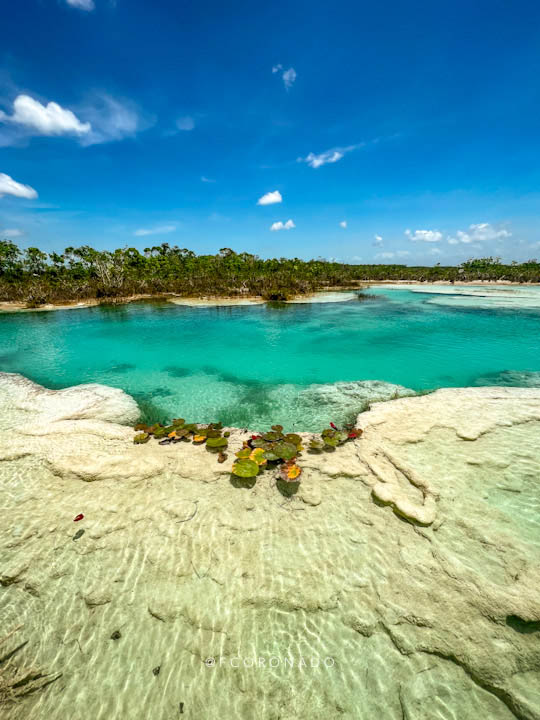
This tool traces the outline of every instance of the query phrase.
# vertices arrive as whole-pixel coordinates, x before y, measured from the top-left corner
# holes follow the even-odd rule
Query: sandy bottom
[[[198,719],[311,720],[378,717],[387,720],[540,719],[540,390],[509,388],[452,389],[378,404],[358,418],[364,437],[322,456],[302,454],[303,480],[293,496],[282,495],[270,470],[253,484],[237,482],[230,474],[232,456],[221,466],[203,447],[132,445],[133,430],[118,423],[134,420],[134,402],[121,391],[96,385],[49,392],[15,375],[0,375],[0,503],[0,635],[24,624],[8,643],[10,649],[27,642],[10,660],[15,668],[35,667],[58,678],[44,689],[0,709],[2,720],[172,719],[181,716]],[[241,446],[242,433],[233,430],[230,450]],[[0,664],[0,679],[10,673]]]
[[[435,284],[415,285],[399,283],[395,284],[385,284],[384,288],[395,289],[405,289],[412,292],[434,295],[428,302],[431,304],[448,306],[477,308],[540,309],[540,286],[534,285],[523,286],[508,284],[465,285]]]

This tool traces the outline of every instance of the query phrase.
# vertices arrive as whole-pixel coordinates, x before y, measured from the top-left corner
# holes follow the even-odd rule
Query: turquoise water
[[[379,288],[370,290],[370,299],[333,303],[191,308],[167,303],[141,303],[51,312],[11,313],[0,316],[0,371],[18,372],[47,387],[59,388],[87,382],[98,382],[121,388],[136,397],[146,418],[162,419],[177,415],[203,422],[219,419],[228,424],[262,429],[277,421],[293,429],[319,429],[330,420],[340,420],[364,408],[366,389],[357,393],[353,381],[377,380],[423,391],[441,387],[498,384],[540,384],[540,336],[540,309],[466,307],[450,304],[433,304],[434,295],[402,289]]]

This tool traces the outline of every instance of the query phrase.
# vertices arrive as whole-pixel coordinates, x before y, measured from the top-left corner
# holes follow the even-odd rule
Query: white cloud
[[[262,206],[274,204],[282,202],[282,195],[278,190],[274,190],[276,191],[269,192],[260,197],[257,202],[257,205],[262,205]]]
[[[22,237],[24,234],[22,230],[14,228],[7,228],[0,231],[0,239],[5,238],[15,238]]]
[[[122,140],[126,138],[133,137],[138,133],[151,127],[155,123],[155,118],[142,114],[137,105],[126,99],[117,99],[105,93],[94,93],[80,109],[80,114],[91,122],[92,128],[91,132],[81,138],[81,143],[86,146]]]
[[[311,152],[304,158],[298,157],[296,162],[304,162],[313,168],[318,168],[326,164],[334,163],[343,158],[346,153],[353,151],[365,145],[365,143],[358,144],[344,147],[339,147],[328,150],[318,154]]]
[[[456,237],[448,237],[448,243],[453,245],[461,243],[468,244],[478,242],[488,241],[511,237],[511,233],[502,227],[498,229],[487,223],[470,224],[468,231],[457,231]]]
[[[441,241],[443,236],[441,232],[437,230],[417,230],[413,232],[409,229],[405,230],[405,234],[410,240],[414,242],[418,241],[431,243],[432,242],[437,242]]]
[[[33,134],[49,136],[57,136],[67,134],[74,134],[80,136],[90,132],[92,126],[87,122],[83,124],[72,111],[64,108],[55,102],[49,102],[46,106],[27,95],[22,94],[17,96],[13,104],[13,115],[1,113],[0,120],[24,127]]]
[[[295,69],[291,67],[287,70],[283,72],[282,77],[284,85],[287,90],[291,88],[295,81],[297,76]]]
[[[164,225],[151,228],[147,229],[143,228],[136,230],[133,234],[138,237],[153,235],[166,234],[173,232],[177,229],[175,225]]]
[[[376,259],[391,259],[395,257],[405,257],[410,255],[410,252],[405,250],[402,250],[394,252],[389,251],[377,253],[375,256]]]
[[[4,173],[0,173],[0,198],[4,195],[12,195],[16,197],[31,199],[37,198],[38,194],[35,189],[27,185],[22,184],[14,180],[8,175]]]
[[[275,222],[271,225],[270,229],[271,231],[288,230],[296,227],[291,218],[284,223],[281,221]]]
[[[88,11],[92,11],[96,8],[93,0],[66,0],[67,4],[73,7],[83,10]]]
[[[184,116],[179,118],[178,118],[176,122],[176,126],[178,130],[185,131],[192,131],[195,127],[195,122],[192,116]]]
[[[377,234],[374,236],[373,246],[381,246],[383,243],[383,237]]]
[[[155,118],[144,115],[135,104],[128,100],[115,98],[103,93],[93,93],[73,111],[64,108],[54,102],[50,102],[46,105],[26,95],[19,95],[13,103],[13,115],[8,115],[0,111],[0,123],[4,123],[4,130],[0,135],[0,146],[23,145],[30,137],[38,135],[52,136],[69,135],[75,136],[83,146],[113,141],[135,136],[139,132],[154,124]]]
[[[341,228],[346,229],[347,227],[347,221],[341,221],[339,224]]]
[[[296,70],[292,67],[287,70],[284,70],[282,74],[282,78],[284,85],[287,90],[291,88],[295,81],[297,76]],[[272,67],[272,73],[274,74],[279,72],[283,70],[283,64],[279,63]]]
[[[201,175],[201,182],[206,183],[213,183],[217,182],[213,179],[208,178],[203,175],[202,177]]]

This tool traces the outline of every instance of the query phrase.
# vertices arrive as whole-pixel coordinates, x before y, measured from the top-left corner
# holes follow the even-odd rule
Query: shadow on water
[[[540,632],[540,621],[526,621],[518,616],[514,615],[506,616],[506,625],[510,627],[520,634],[529,634],[537,632]]]
[[[193,370],[184,367],[178,366],[170,365],[163,368],[163,371],[166,372],[173,377],[180,378],[186,377],[193,374]]]
[[[256,477],[250,478],[241,478],[231,473],[230,478],[230,482],[232,486],[238,489],[251,489],[255,486],[257,478]]]

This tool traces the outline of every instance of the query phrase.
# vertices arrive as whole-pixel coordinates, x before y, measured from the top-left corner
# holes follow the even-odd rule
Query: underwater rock
[[[318,717],[381,717],[387,720],[442,717],[539,720],[540,520],[537,510],[540,469],[540,388],[485,387],[447,390],[375,404],[356,419],[362,438],[319,453],[303,452],[296,460],[303,473],[296,492],[279,492],[275,472],[261,467],[253,485],[230,483],[232,462],[252,433],[230,428],[228,459],[220,465],[211,454],[188,443],[160,447],[155,439],[140,447],[133,444],[134,430],[102,419],[44,420],[41,413],[11,405],[12,430],[0,434],[0,487],[4,510],[0,527],[0,575],[3,623],[9,628],[23,621],[33,664],[64,676],[43,693],[1,708],[2,720],[64,720],[77,707],[112,718],[121,706],[123,717],[167,716],[177,711],[179,697],[194,717],[231,717],[231,697],[238,720],[261,720],[280,716],[308,720]],[[74,513],[83,508],[88,542],[71,543]],[[125,628],[110,658],[104,663],[104,649],[114,628]],[[155,685],[141,682],[157,662],[164,672]],[[9,382],[0,383],[0,407],[9,408]],[[243,659],[264,658],[266,666],[243,667]],[[40,434],[26,434],[38,417]],[[216,658],[215,668],[203,666],[208,657]],[[310,435],[297,432],[307,449]],[[270,656],[280,661],[269,672]]]
[[[98,384],[88,384],[71,387],[61,390],[49,390],[17,374],[0,372],[0,429],[8,429],[15,422],[22,425],[26,417],[32,417],[40,422],[53,422],[63,420],[76,420],[91,419],[124,424],[132,424],[139,418],[139,409],[135,401],[122,390]]]

